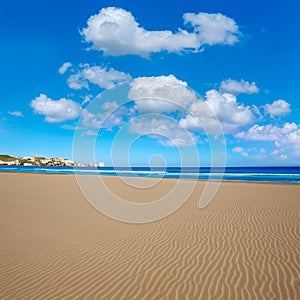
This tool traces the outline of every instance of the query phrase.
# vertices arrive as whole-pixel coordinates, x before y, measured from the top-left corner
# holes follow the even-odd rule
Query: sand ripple
[[[72,176],[51,176],[0,174],[1,190],[0,212],[0,299],[179,299],[300,299],[300,185],[244,184],[224,183],[215,199],[203,210],[198,209],[198,196],[204,185],[200,183],[192,197],[176,212],[163,220],[148,224],[126,224],[109,219],[93,209],[80,193]],[[10,189],[13,184],[16,188]]]

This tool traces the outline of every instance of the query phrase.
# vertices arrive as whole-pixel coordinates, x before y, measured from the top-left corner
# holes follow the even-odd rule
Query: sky
[[[299,36],[300,22],[298,15],[300,4],[297,0],[277,1],[252,1],[246,4],[240,1],[199,1],[189,0],[176,2],[163,0],[157,1],[69,1],[61,0],[29,1],[2,1],[0,5],[0,32],[1,36],[0,59],[1,68],[0,121],[0,153],[18,156],[58,156],[88,162],[94,157],[96,161],[103,161],[108,165],[180,165],[183,161],[188,165],[196,165],[196,159],[191,153],[196,149],[201,165],[210,165],[213,155],[216,163],[232,166],[287,166],[300,165],[300,43]]]

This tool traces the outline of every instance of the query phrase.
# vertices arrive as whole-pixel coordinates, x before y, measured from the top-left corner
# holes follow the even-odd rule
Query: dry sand
[[[205,182],[199,182],[195,191],[188,201],[172,215],[156,222],[145,224],[129,224],[116,221],[104,216],[91,206],[81,193],[73,175],[0,174],[0,299],[180,299],[300,299],[300,185],[223,183],[214,200],[204,209],[198,209],[198,199]],[[126,188],[115,178],[107,178],[107,183],[122,193],[127,193]],[[148,192],[136,192],[135,201],[147,199]],[[165,180],[159,188],[168,188],[171,180]]]

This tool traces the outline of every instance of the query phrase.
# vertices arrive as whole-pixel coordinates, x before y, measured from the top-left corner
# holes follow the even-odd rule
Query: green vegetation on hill
[[[5,161],[8,162],[17,160],[19,158],[12,156],[8,155],[0,154],[0,159],[1,161]]]

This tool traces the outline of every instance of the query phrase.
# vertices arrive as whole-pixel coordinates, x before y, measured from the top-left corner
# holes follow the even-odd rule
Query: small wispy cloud
[[[241,154],[243,156],[248,156],[248,152],[246,150],[239,146],[238,146],[234,148],[233,147],[232,152]]]
[[[67,62],[63,63],[63,65],[59,68],[58,72],[61,74],[67,73],[66,72],[72,65],[72,63],[70,62]]]
[[[242,79],[241,81],[234,80],[230,79],[226,80],[221,82],[220,91],[222,92],[226,92],[230,93],[235,94],[235,95],[244,93],[247,94],[254,94],[259,92],[259,88],[257,87],[255,82],[250,83]]]
[[[109,69],[105,67],[95,66],[91,66],[88,64],[80,64],[78,72],[70,76],[67,81],[69,87],[75,90],[83,89],[84,88],[89,89],[89,82],[102,88],[112,88],[114,85],[122,82],[131,79],[130,75],[123,72],[118,71],[112,68]]]
[[[13,111],[8,113],[10,114],[10,115],[18,117],[24,117],[23,113],[20,111]]]

